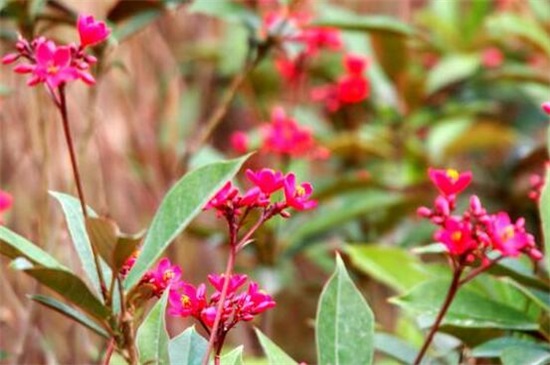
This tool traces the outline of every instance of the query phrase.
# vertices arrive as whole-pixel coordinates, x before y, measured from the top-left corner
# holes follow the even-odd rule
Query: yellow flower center
[[[459,177],[459,174],[457,170],[453,169],[447,169],[446,172],[447,177],[453,182],[453,183],[457,181]]]
[[[515,231],[514,226],[510,225],[505,228],[503,233],[501,237],[502,237],[502,239],[506,241],[513,238],[515,235]]]
[[[461,240],[462,238],[462,232],[458,231],[456,231],[451,234],[451,238],[453,242],[457,242]]]
[[[301,196],[305,195],[306,191],[305,190],[302,186],[298,186],[296,189],[296,196],[300,197]]]
[[[59,67],[55,66],[55,65],[50,63],[47,68],[47,73],[51,75],[54,75],[58,73],[59,71]]]
[[[180,299],[180,301],[182,305],[184,308],[188,308],[191,304],[191,301],[188,295],[183,294]]]
[[[165,281],[169,281],[174,278],[175,274],[174,274],[173,270],[166,270],[163,274],[163,280]]]

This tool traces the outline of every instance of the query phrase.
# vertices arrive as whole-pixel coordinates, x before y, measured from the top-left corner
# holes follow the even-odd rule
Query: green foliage
[[[180,334],[169,341],[168,347],[170,364],[174,365],[178,364],[195,365],[200,365],[206,353],[207,347],[207,341],[201,336],[197,332],[193,326],[188,328]]]
[[[242,355],[243,350],[243,346],[240,346],[221,356],[220,360],[220,364],[223,365],[244,365]]]
[[[187,174],[176,183],[165,196],[155,216],[147,233],[139,256],[133,268],[128,275],[124,283],[125,288],[129,289],[137,283],[141,277],[154,263],[168,246],[183,230],[202,209],[208,201],[240,168],[248,156],[241,158],[207,165]]]
[[[354,363],[367,364],[372,363],[374,344],[374,320],[372,312],[367,303],[352,281],[341,258],[337,255],[335,271],[323,288],[319,301],[316,319],[316,339],[319,364],[341,365]]]
[[[270,365],[279,365],[277,364],[294,365],[298,363],[294,360],[281,349],[259,330],[260,329],[254,328],[259,341],[268,359]]]
[[[168,299],[169,290],[166,290],[160,300],[158,300],[138,329],[136,340],[139,353],[139,360],[141,364],[149,363],[159,365],[170,365],[169,354],[169,337],[166,329],[165,316],[166,307]]]

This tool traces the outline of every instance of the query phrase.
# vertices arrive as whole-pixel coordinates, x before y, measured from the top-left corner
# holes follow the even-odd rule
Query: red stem
[[[103,363],[103,365],[109,365],[112,354],[115,347],[115,341],[114,337],[110,339],[108,345]]]
[[[423,345],[414,362],[414,365],[419,365],[427,350],[432,341],[435,334],[438,330],[441,323],[460,286],[460,279],[463,269],[461,265],[456,271],[455,269],[453,276],[452,281],[443,304],[429,333],[425,340]]]

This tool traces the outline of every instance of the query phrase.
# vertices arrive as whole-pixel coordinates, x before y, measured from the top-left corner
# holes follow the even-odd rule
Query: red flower
[[[481,61],[484,66],[488,68],[497,68],[501,66],[504,60],[503,54],[499,48],[495,47],[490,47],[485,49],[482,53],[481,57]]]
[[[247,134],[241,131],[236,131],[231,134],[230,139],[230,143],[233,149],[238,153],[244,153],[248,151],[248,147],[249,143]]]
[[[193,316],[198,317],[206,306],[205,290],[205,285],[201,284],[196,288],[192,285],[187,283],[183,283],[178,287],[171,289],[169,295],[169,306],[168,313],[175,316],[183,316],[181,317]]]
[[[315,148],[315,143],[313,135],[309,129],[300,126],[294,119],[287,117],[283,108],[275,107],[272,112],[271,123],[262,129],[263,139],[263,149],[270,152],[283,155],[289,155],[294,157],[303,156],[312,152]]]
[[[544,102],[541,106],[542,110],[548,115],[550,115],[550,101],[546,101],[548,102]]]
[[[2,223],[1,214],[11,208],[12,204],[13,204],[13,200],[12,196],[8,193],[1,190],[0,191],[0,224]]]
[[[429,168],[428,173],[430,178],[434,184],[439,190],[443,194],[447,196],[453,195],[459,193],[465,189],[470,183],[472,179],[472,173],[470,172],[458,173],[456,170],[452,169],[441,170],[437,169]]]
[[[445,245],[451,255],[460,256],[468,252],[470,252],[476,249],[478,245],[472,235],[471,226],[466,222],[461,221],[457,219],[452,218],[447,220],[444,227],[435,233],[434,238]]]
[[[264,168],[256,172],[255,172],[247,168],[246,174],[247,178],[261,190],[265,194],[269,195],[278,190],[282,188],[284,183],[284,178],[283,174],[279,171],[275,171],[267,168]]]
[[[81,45],[83,47],[91,46],[99,43],[103,41],[108,37],[110,33],[110,29],[106,27],[105,23],[101,21],[96,21],[93,16],[80,14],[78,18],[77,23],[77,28],[79,33]]]
[[[289,173],[286,177],[284,183],[284,193],[286,201],[287,206],[291,207],[297,210],[307,210],[315,208],[317,206],[317,202],[314,200],[310,200],[313,190],[311,184],[306,182],[298,186],[297,187],[294,173]]]

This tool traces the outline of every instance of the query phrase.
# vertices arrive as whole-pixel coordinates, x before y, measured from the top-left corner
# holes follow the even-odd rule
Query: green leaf
[[[49,192],[61,205],[72,240],[74,247],[82,265],[83,270],[91,282],[96,293],[101,293],[100,284],[96,268],[91,244],[87,234],[83,214],[82,214],[80,202],[72,196],[58,192]],[[95,212],[88,208],[88,215],[91,217],[96,217]]]
[[[534,348],[550,350],[550,346],[545,343],[540,343],[526,338],[510,337],[502,337],[493,339],[486,342],[475,347],[472,351],[471,357],[481,358],[485,358],[500,357],[504,350],[511,347]]]
[[[397,291],[401,293],[408,290],[428,278],[428,273],[422,267],[422,263],[419,259],[408,252],[400,248],[381,245],[366,244],[360,245],[345,245],[345,251],[350,257],[352,264],[360,270]]]
[[[319,300],[316,319],[316,337],[318,360],[321,365],[329,364],[333,365],[356,364],[371,364],[373,359],[374,337],[374,321],[373,314],[367,303],[352,281],[348,274],[341,258],[336,256],[336,268],[333,274],[324,287]]]
[[[125,288],[129,289],[137,283],[145,272],[150,268],[168,246],[201,211],[210,198],[228,181],[234,176],[248,157],[248,155],[237,159],[209,164],[187,174],[175,184],[165,196],[156,214],[144,240],[140,255],[128,275],[124,283]]]
[[[45,251],[33,243],[4,226],[0,226],[0,253],[12,259],[15,259],[22,256],[34,264],[51,268],[66,269],[66,267],[61,264],[54,258]]]
[[[84,282],[79,277],[64,269],[36,267],[22,269],[22,271],[36,279],[37,281],[53,290],[70,302],[84,310],[87,313],[98,319],[103,320],[109,316],[110,312],[90,290]]]
[[[200,365],[206,353],[208,342],[201,336],[197,332],[194,326],[188,328],[179,335],[170,340],[168,346],[170,364],[175,365],[179,364],[194,365]]]
[[[475,328],[490,328],[524,330],[537,330],[539,326],[524,313],[503,303],[497,302],[486,297],[477,292],[470,289],[466,286],[461,288],[457,293],[443,321],[444,324],[460,327]],[[410,311],[420,314],[418,319],[422,326],[431,326],[442,304],[450,283],[446,280],[434,280],[418,285],[408,293],[402,296],[390,299],[390,301]]]
[[[513,279],[505,278],[502,281],[516,288],[524,294],[528,298],[545,312],[550,313],[550,296],[547,290],[540,290],[532,288],[526,287]]]
[[[298,363],[294,360],[279,347],[266,336],[257,328],[254,329],[261,345],[268,359],[270,365],[278,365],[282,364],[289,365],[297,364]]]
[[[480,62],[478,55],[459,54],[455,54],[444,57],[429,73],[426,83],[427,93],[431,94],[442,89],[443,88],[472,76],[478,69]]]
[[[541,192],[539,203],[539,212],[543,234],[544,240],[545,255],[546,265],[547,272],[550,272],[550,168],[547,167],[546,170],[545,180],[545,184]],[[549,145],[548,147],[550,152],[550,127],[549,130]]]
[[[254,18],[256,16],[243,5],[230,0],[218,0],[214,1],[208,0],[195,0],[188,9],[188,13],[198,13],[215,17],[228,21],[237,21]]]
[[[166,329],[165,318],[165,314],[169,290],[165,290],[161,298],[152,308],[143,322],[137,330],[136,341],[139,353],[139,360],[140,364],[170,365],[168,350],[169,337]]]
[[[426,147],[431,161],[435,163],[442,163],[447,155],[448,148],[457,140],[459,136],[464,135],[471,125],[472,125],[473,121],[469,116],[457,116],[437,121],[439,122],[430,129],[426,143]]]
[[[75,321],[83,325],[93,331],[97,334],[105,338],[110,338],[110,335],[96,322],[84,314],[78,311],[64,303],[59,301],[52,297],[41,295],[33,295],[29,298],[35,301],[66,316]]]
[[[504,349],[501,355],[501,360],[503,365],[546,365],[550,363],[550,351],[548,350],[538,348],[522,347],[517,346]]]
[[[116,26],[113,30],[112,37],[119,42],[121,42],[140,31],[151,23],[155,20],[162,14],[162,10],[156,9],[150,9],[142,12],[133,16],[127,20],[120,24]],[[140,1],[136,3],[145,3]],[[133,5],[135,3],[130,3]]]
[[[240,346],[220,357],[220,359],[221,365],[243,365],[242,353],[243,351],[243,346]]]
[[[417,354],[418,350],[405,341],[390,334],[378,332],[375,335],[375,349],[380,352],[395,359],[400,361],[405,364],[412,364]],[[434,360],[425,355],[424,362],[427,363],[432,364]]]

